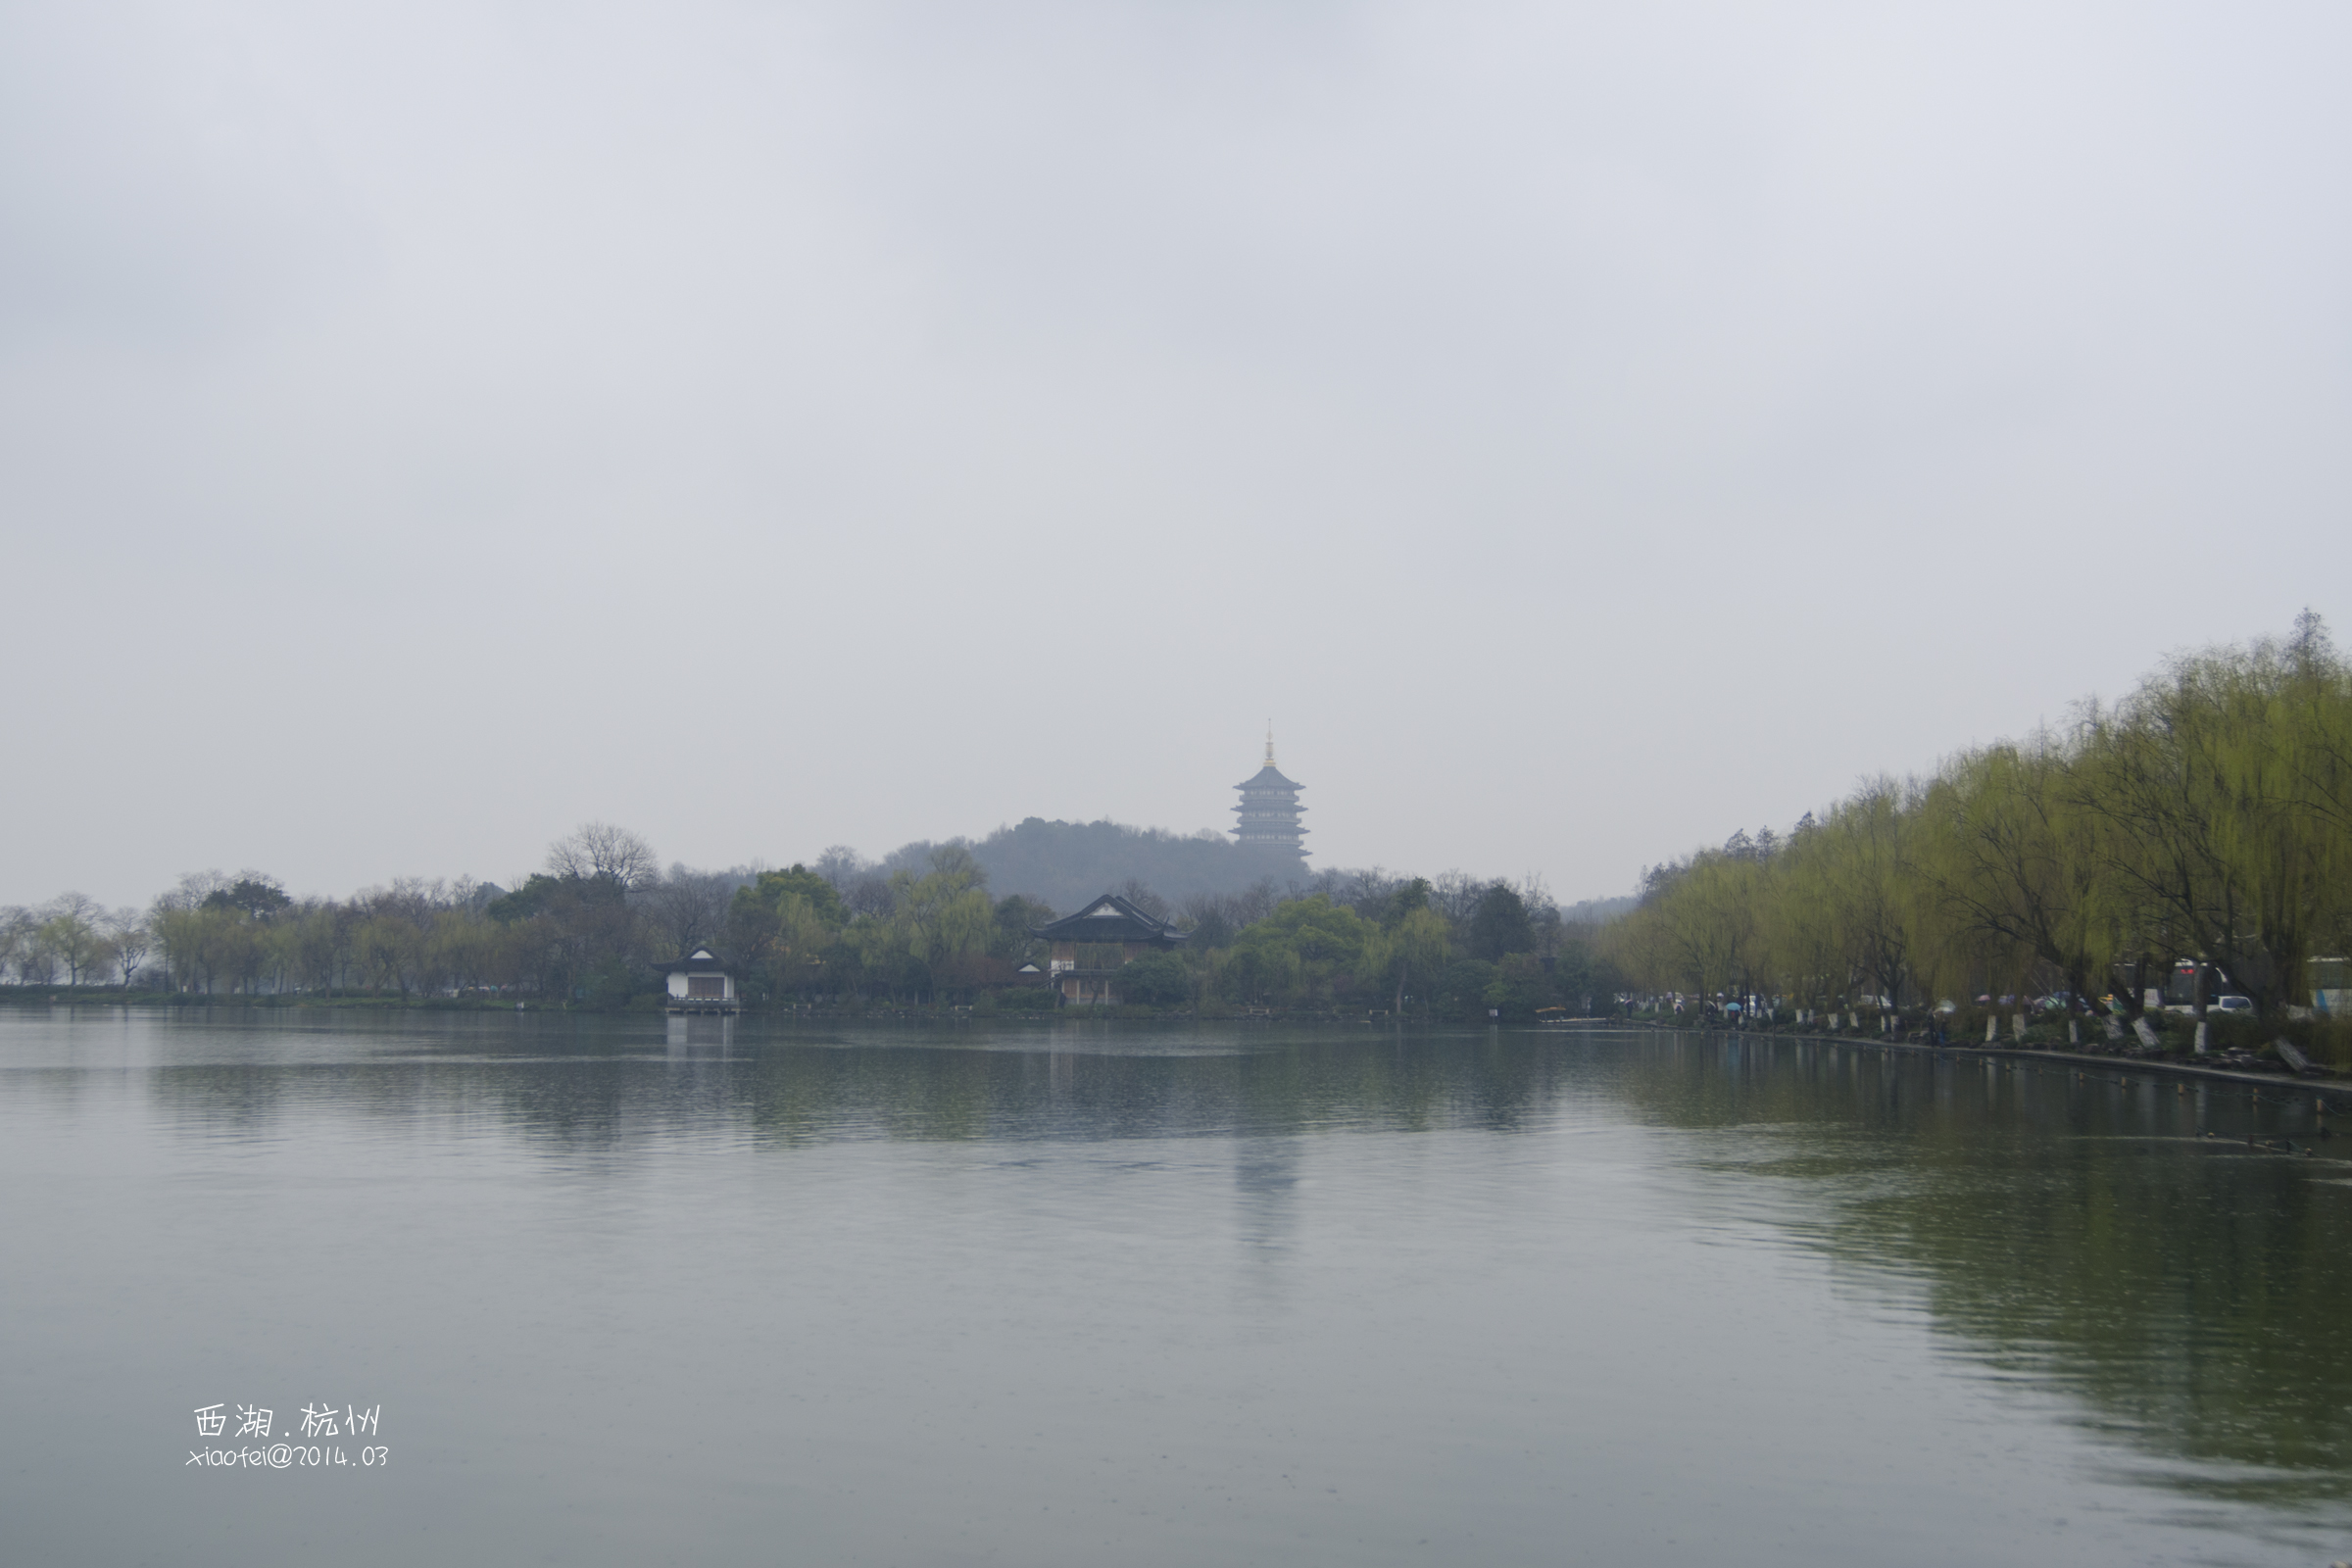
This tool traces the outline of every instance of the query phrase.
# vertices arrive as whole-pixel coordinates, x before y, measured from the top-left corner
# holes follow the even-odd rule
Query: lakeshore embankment
[[[2120,1056],[2045,1049],[1911,1042],[1861,1035],[1789,1034],[1761,1031],[1710,1030],[1699,1032],[1746,1041],[1819,1045],[1927,1055],[1953,1060],[2011,1059],[2038,1064],[2059,1062],[2082,1072],[2136,1072],[2214,1082],[2239,1084],[2290,1098],[2286,1092],[2305,1093],[2352,1105],[2352,1082],[2320,1069],[2307,1076],[2284,1071],[2267,1072],[2148,1057]],[[1633,1026],[1672,1031],[1673,1025],[1646,1023]]]

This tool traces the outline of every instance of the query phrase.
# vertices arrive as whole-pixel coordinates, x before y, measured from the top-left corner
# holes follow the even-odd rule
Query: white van
[[[2234,1013],[2252,1016],[2256,1009],[2250,998],[2239,994],[2224,994],[2213,999],[2207,1004],[2208,1013]],[[2189,1015],[2195,1010],[2190,1004],[2175,1004],[2163,1009],[2175,1014]]]

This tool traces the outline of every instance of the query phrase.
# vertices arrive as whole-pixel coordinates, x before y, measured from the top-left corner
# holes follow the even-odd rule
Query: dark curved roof
[[[1032,935],[1043,940],[1099,943],[1149,943],[1172,946],[1188,940],[1189,935],[1147,913],[1128,901],[1112,894],[1104,894],[1071,916],[1032,929]]]
[[[1294,792],[1301,790],[1302,786],[1287,778],[1273,764],[1267,763],[1256,775],[1233,787],[1240,790],[1250,790],[1271,788],[1286,789]]]

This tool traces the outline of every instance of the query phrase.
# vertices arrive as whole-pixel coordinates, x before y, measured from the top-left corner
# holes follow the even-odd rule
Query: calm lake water
[[[2317,1564],[2352,1555],[2352,1163],[2251,1151],[2246,1132],[2309,1136],[2309,1102],[1848,1050],[1667,1035],[1071,1025],[841,1028],[752,1021],[0,1010],[0,1558],[33,1564],[415,1562],[965,1564]],[[273,1438],[348,1464],[191,1467],[190,1450],[266,1448],[236,1435],[238,1404],[271,1409]],[[301,1436],[303,1406],[335,1407],[338,1435]],[[380,1410],[373,1435],[341,1432],[351,1405]],[[221,1438],[200,1436],[196,1409],[229,1415]]]

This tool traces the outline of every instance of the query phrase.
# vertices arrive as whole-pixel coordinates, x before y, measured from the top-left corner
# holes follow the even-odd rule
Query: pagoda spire
[[[1239,820],[1233,832],[1243,847],[1281,851],[1302,858],[1307,853],[1302,842],[1306,830],[1300,820],[1304,808],[1298,803],[1301,786],[1284,776],[1276,766],[1272,727],[1268,720],[1264,760],[1260,772],[1236,787],[1242,803],[1233,808]]]

